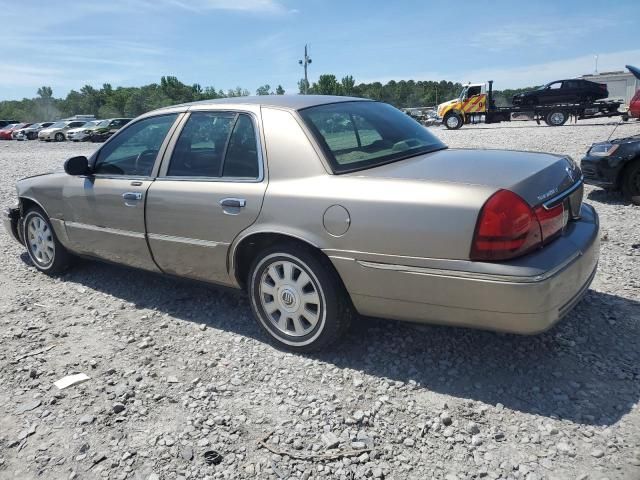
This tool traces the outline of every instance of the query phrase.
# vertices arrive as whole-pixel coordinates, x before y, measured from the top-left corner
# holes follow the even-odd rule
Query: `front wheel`
[[[637,160],[627,167],[623,173],[622,184],[622,192],[625,199],[636,205],[640,205],[640,160]]]
[[[62,272],[68,268],[71,262],[71,256],[64,246],[58,240],[49,220],[46,215],[40,208],[35,207],[28,210],[23,220],[23,237],[28,254],[35,267],[39,270],[45,273],[54,275]]]
[[[448,112],[444,117],[443,122],[447,129],[454,130],[461,128],[464,122],[462,117],[460,114],[453,112]]]
[[[351,303],[337,274],[328,261],[309,248],[293,243],[273,246],[264,251],[254,260],[249,277],[249,293],[252,310],[259,325],[278,345],[293,351],[307,352],[320,350],[337,341],[348,329],[352,315]]]

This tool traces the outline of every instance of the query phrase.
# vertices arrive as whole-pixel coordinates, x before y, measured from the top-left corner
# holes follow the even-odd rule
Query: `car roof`
[[[341,96],[319,95],[265,95],[261,96],[229,97],[218,99],[205,100],[177,105],[174,107],[186,107],[198,105],[252,105],[269,106],[297,110],[319,105],[351,101],[370,101],[372,100],[362,98]]]

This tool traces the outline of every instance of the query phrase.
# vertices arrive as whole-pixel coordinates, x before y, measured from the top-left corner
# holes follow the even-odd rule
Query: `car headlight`
[[[589,154],[593,156],[606,157],[611,155],[619,148],[619,144],[604,143],[592,145],[591,149],[589,150]]]

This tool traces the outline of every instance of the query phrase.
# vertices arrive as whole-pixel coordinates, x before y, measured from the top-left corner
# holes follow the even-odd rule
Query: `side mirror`
[[[65,161],[64,168],[65,172],[70,175],[75,176],[79,176],[91,174],[87,157],[83,156],[75,156],[77,157],[72,157]]]

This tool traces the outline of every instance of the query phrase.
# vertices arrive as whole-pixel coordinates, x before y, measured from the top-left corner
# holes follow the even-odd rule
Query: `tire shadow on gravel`
[[[307,356],[336,366],[399,382],[398,388],[410,388],[426,402],[432,392],[503,407],[543,417],[552,417],[589,425],[612,425],[631,410],[640,397],[640,302],[590,290],[581,303],[550,331],[534,336],[522,336],[451,327],[417,326],[391,321],[367,318],[357,319],[345,339],[331,350]],[[252,317],[248,301],[243,293],[99,262],[82,261],[60,279],[99,291],[131,304],[138,309],[152,309],[181,321],[194,322],[266,342],[265,338]],[[22,261],[30,263],[25,253]]]
[[[633,206],[632,203],[624,199],[621,193],[616,191],[610,191],[602,189],[592,189],[587,195],[587,199],[592,201],[610,205],[621,206]]]

